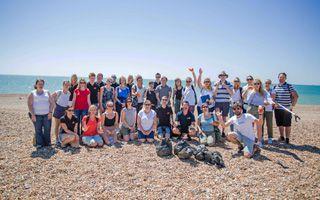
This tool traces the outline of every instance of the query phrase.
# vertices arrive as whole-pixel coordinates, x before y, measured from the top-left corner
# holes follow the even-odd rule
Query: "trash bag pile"
[[[193,156],[194,156],[196,160],[202,161],[208,164],[214,165],[218,168],[222,168],[226,166],[225,165],[222,156],[219,152],[215,151],[209,151],[206,147],[205,145],[199,145],[195,147],[193,147],[187,142],[183,140],[182,140],[178,142],[177,142],[173,149],[173,153],[180,159],[189,159]],[[170,140],[166,139],[162,139],[160,143],[157,145],[156,150],[157,155],[161,157],[168,156],[172,155],[172,143]]]

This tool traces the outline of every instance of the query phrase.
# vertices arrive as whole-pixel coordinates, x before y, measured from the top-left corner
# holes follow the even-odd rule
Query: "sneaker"
[[[272,144],[273,142],[272,138],[268,138],[268,144]]]
[[[279,137],[278,141],[281,142],[285,141],[285,139],[282,135],[281,137]]]
[[[291,143],[289,142],[289,138],[286,138],[285,141],[286,145],[287,144]]]

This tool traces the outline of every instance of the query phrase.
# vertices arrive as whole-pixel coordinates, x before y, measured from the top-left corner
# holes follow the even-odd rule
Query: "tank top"
[[[109,119],[105,114],[104,126],[110,127],[115,125],[116,114],[114,112],[114,117],[111,119]]]
[[[108,89],[105,87],[103,87],[103,91],[102,102],[104,106],[106,103],[106,102],[111,101],[113,102],[114,90],[112,87],[109,89]]]
[[[57,92],[56,90],[57,98],[56,104],[58,104],[58,105],[63,107],[67,107],[69,103],[69,99],[71,94],[70,91],[67,91],[67,93],[64,93],[63,90],[58,90]]]
[[[45,90],[40,94],[38,94],[36,90],[34,90],[32,91],[33,99],[33,106],[34,114],[37,115],[45,115],[49,113],[50,102],[49,99],[49,92],[46,90]]]
[[[180,88],[182,89],[176,89],[175,94],[175,99],[180,100],[182,99],[182,93],[183,87]]]
[[[123,112],[125,113],[125,120],[129,126],[133,126],[135,122],[136,112],[136,108],[132,107],[131,109],[125,108],[123,108]]]

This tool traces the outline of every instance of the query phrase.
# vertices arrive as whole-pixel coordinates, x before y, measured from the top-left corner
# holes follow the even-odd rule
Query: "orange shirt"
[[[97,126],[100,121],[100,118],[97,118],[93,120],[89,119],[87,124],[86,122],[87,120],[87,117],[89,117],[89,116],[85,116],[84,118],[83,116],[82,123],[86,123],[87,127],[88,127],[87,131],[85,131],[83,132],[83,136],[92,136],[99,135],[99,133],[97,131]]]

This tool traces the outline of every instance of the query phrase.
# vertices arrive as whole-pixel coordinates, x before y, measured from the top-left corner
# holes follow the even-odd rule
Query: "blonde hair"
[[[75,79],[75,83],[79,82],[78,81],[78,78],[76,74],[72,74],[71,79],[71,84],[73,79],[74,81]]]
[[[78,87],[76,88],[80,89],[80,84],[81,82],[85,82],[85,88],[87,88],[87,83],[85,79],[83,78],[82,77],[79,81]]]
[[[259,79],[254,79],[254,83],[258,82],[259,84],[260,82],[260,86],[259,91],[258,91],[261,96],[265,95],[264,94],[264,89],[263,88],[262,81]]]
[[[211,78],[206,78],[202,81],[204,82],[209,81],[210,83],[208,88],[205,89],[209,89],[211,92],[212,88],[212,83],[210,79]]]

